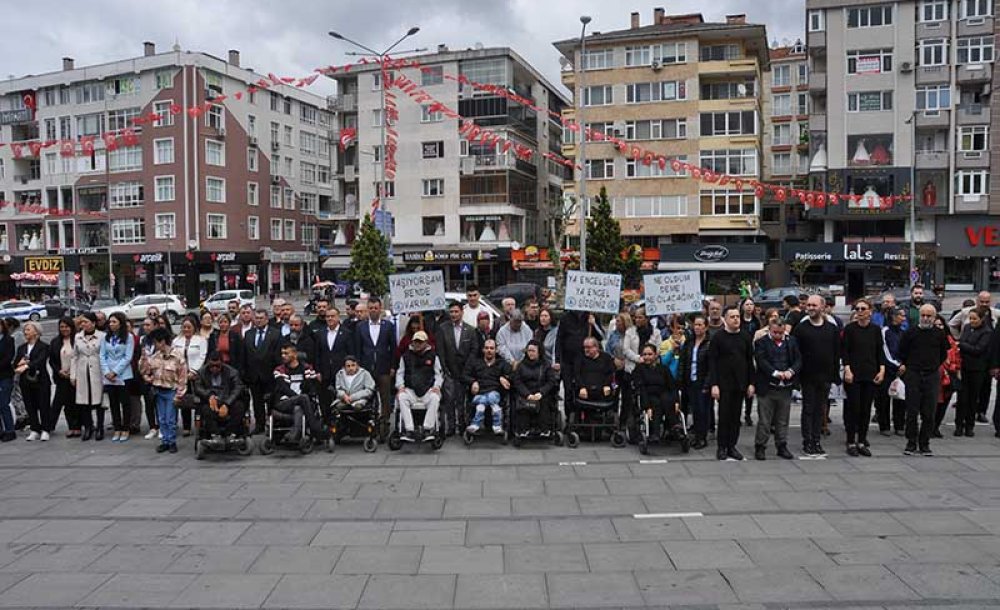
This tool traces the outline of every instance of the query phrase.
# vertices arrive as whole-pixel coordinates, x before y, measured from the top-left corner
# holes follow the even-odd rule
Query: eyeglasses
[[[854,307],[854,311],[859,312],[863,311],[867,311],[870,309],[869,308],[864,306]]]

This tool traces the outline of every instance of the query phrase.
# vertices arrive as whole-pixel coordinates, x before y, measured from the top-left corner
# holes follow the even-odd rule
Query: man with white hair
[[[990,319],[986,321],[991,328],[995,328],[1000,320],[1000,310],[993,307],[991,293],[987,291],[981,291],[977,296],[975,305],[964,307],[952,317],[948,324],[954,336],[958,337],[965,328],[969,324],[968,319],[969,312],[980,307],[986,307],[991,313]]]
[[[935,410],[940,387],[940,367],[945,362],[950,345],[944,331],[936,328],[933,323],[938,313],[933,305],[925,304],[920,307],[918,323],[910,328],[901,339],[899,348],[900,362],[899,372],[902,376],[906,390],[906,431],[907,443],[903,454],[912,455],[917,452],[925,456],[933,455],[929,443],[931,432],[935,426]],[[918,432],[918,416],[920,421]]]
[[[515,308],[510,313],[509,321],[500,328],[496,337],[498,355],[512,366],[524,357],[524,351],[528,343],[533,337],[532,331],[524,321],[523,313]]]

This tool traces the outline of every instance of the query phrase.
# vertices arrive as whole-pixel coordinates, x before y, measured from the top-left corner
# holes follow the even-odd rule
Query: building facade
[[[579,37],[554,43],[563,56],[563,83],[574,93],[575,105],[565,113],[565,119],[628,141],[669,159],[677,159],[745,180],[762,179],[762,88],[769,61],[765,26],[748,24],[744,15],[730,15],[721,23],[705,22],[701,14],[669,15],[657,7],[651,25],[642,25],[639,13],[632,13],[629,29],[588,34],[583,57]],[[763,248],[764,234],[761,229],[761,204],[748,184],[742,190],[700,182],[667,166],[647,165],[621,152],[613,143],[589,138],[586,150],[586,198],[594,198],[604,187],[626,238],[631,242],[660,249],[660,270],[702,268],[708,286],[731,287],[748,278],[760,279],[764,266],[763,255],[758,264],[715,257],[710,261],[689,261],[688,244],[719,246],[754,243]],[[567,129],[563,155],[576,160],[578,135]],[[578,179],[565,187],[573,195],[579,190]]]
[[[810,180],[813,187],[848,195],[838,204],[807,212],[831,252],[805,274],[811,283],[843,283],[850,298],[892,286],[906,286],[911,281],[909,263],[911,233],[917,256],[913,279],[955,290],[970,290],[995,286],[995,263],[972,245],[960,247],[950,240],[957,226],[985,227],[1000,203],[991,193],[991,136],[995,19],[995,0],[915,0],[892,2],[829,0],[807,0],[807,42],[810,65]],[[885,252],[875,260],[853,261],[839,254],[858,244]],[[793,243],[783,252],[786,263],[803,254]],[[898,196],[913,197],[915,223],[910,223],[911,204]]]
[[[381,212],[388,212],[393,220],[388,227],[396,266],[411,269],[442,269],[448,287],[459,290],[466,282],[476,282],[485,290],[513,280],[512,251],[548,243],[548,208],[562,201],[563,167],[538,155],[529,160],[516,158],[513,150],[504,152],[501,144],[471,143],[460,135],[460,123],[431,110],[431,102],[418,104],[392,88],[399,119],[387,125],[397,134],[395,179],[386,182]],[[391,77],[404,76],[457,114],[512,141],[542,152],[560,153],[561,127],[558,120],[496,93],[459,82],[460,76],[474,83],[498,86],[529,100],[544,111],[561,112],[568,101],[517,53],[507,47],[451,50],[442,45],[432,54],[413,57],[423,67],[398,70]],[[361,218],[370,211],[382,173],[382,73],[375,63],[332,74],[339,90],[329,106],[337,112],[337,130],[356,129],[356,143],[345,150],[335,171],[346,204],[334,213],[335,228],[325,268],[335,272],[348,269],[350,249]]]
[[[147,41],[142,56],[78,69],[71,58],[64,58],[62,71],[3,81],[0,90],[0,137],[10,145],[0,148],[0,199],[17,204],[0,207],[0,293],[33,295],[74,290],[108,293],[110,260],[115,295],[123,298],[134,292],[173,291],[197,302],[199,293],[227,287],[291,290],[306,288],[318,271],[319,219],[329,215],[339,197],[329,171],[336,154],[329,140],[333,120],[322,97],[285,85],[247,92],[262,76],[240,66],[240,52],[231,50],[226,61],[204,53],[173,50],[161,54]],[[109,149],[101,135],[121,133],[127,128],[135,131],[137,141]],[[159,114],[160,122],[135,124],[136,117]],[[23,273],[43,267],[58,272],[22,277]],[[93,153],[83,150],[88,136],[95,136]],[[201,106],[208,111],[191,114],[188,109]],[[27,142],[42,142],[48,146],[28,146]]]

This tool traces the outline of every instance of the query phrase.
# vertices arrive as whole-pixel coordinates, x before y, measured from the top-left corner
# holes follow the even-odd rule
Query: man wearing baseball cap
[[[402,355],[396,375],[397,398],[404,431],[401,439],[410,443],[419,440],[429,441],[434,439],[443,382],[443,369],[434,348],[430,346],[426,332],[418,330],[412,337],[408,352]],[[422,430],[418,432],[415,428],[412,413],[412,407],[421,407],[426,409]]]

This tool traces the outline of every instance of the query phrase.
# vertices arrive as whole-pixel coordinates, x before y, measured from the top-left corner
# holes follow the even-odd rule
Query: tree
[[[393,272],[394,268],[388,252],[389,244],[385,235],[376,228],[370,214],[365,214],[359,233],[351,249],[351,265],[343,277],[349,281],[360,283],[363,289],[373,295],[382,296],[388,292],[388,283],[387,276]]]
[[[591,217],[587,221],[587,271],[619,274],[623,275],[623,288],[638,288],[641,282],[642,248],[636,245],[629,245],[622,236],[619,222],[612,215],[612,209],[605,190],[602,186],[600,193],[591,206]]]
[[[553,196],[549,200],[549,258],[552,263],[556,281],[556,298],[561,302],[565,284],[565,274],[567,267],[562,264],[561,253],[566,241],[567,227],[568,222],[575,217],[578,209],[578,200],[572,196]]]
[[[798,276],[798,286],[801,287],[805,285],[804,277],[813,264],[813,261],[805,259],[800,259],[790,263],[790,269]]]

